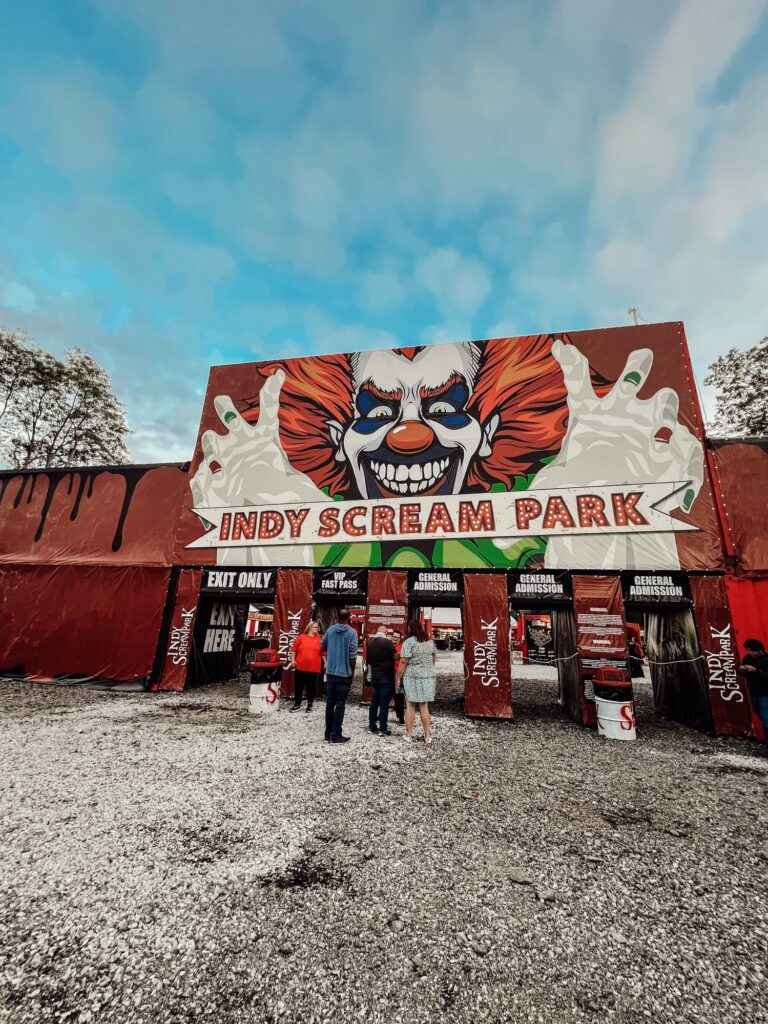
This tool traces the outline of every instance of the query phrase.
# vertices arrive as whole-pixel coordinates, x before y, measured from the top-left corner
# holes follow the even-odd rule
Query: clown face
[[[356,354],[353,358],[353,420],[345,428],[336,422],[330,424],[337,450],[336,459],[348,462],[362,497],[369,498],[460,493],[470,464],[477,455],[487,455],[496,421],[483,426],[467,411],[477,372],[479,353],[475,344],[464,343],[434,347]]]

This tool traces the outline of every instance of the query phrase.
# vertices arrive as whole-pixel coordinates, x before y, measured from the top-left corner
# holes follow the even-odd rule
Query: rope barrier
[[[687,659],[678,659],[670,661],[658,661],[647,658],[646,661],[649,666],[665,666],[681,664],[686,664],[704,660],[704,655],[699,655],[695,657]],[[578,657],[578,651],[572,654],[564,657],[556,657],[551,661],[558,662],[566,662]]]

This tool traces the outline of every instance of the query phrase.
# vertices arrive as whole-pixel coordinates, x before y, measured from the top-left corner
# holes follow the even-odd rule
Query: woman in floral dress
[[[436,676],[435,667],[435,645],[428,637],[423,624],[418,618],[410,622],[409,635],[402,645],[397,673],[397,682],[404,686],[407,705],[405,718],[406,726],[405,740],[412,741],[416,709],[418,708],[426,743],[431,743],[430,727],[429,702],[434,701]]]

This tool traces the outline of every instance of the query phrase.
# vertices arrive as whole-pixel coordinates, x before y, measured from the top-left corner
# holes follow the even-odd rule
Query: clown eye
[[[378,419],[391,418],[393,415],[393,410],[388,405],[378,405],[367,411],[366,418],[371,419]]]
[[[447,415],[455,413],[457,410],[453,404],[443,399],[441,399],[428,403],[426,410],[427,415]]]

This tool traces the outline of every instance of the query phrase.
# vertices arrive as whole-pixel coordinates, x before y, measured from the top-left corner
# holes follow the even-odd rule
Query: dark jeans
[[[768,695],[753,697],[752,702],[754,709],[761,721],[764,728],[764,742],[768,745]]]
[[[352,677],[326,674],[326,682],[325,737],[332,740],[341,738],[342,728],[347,698],[352,684]]]
[[[377,725],[383,733],[387,730],[387,724],[389,708],[389,704],[392,694],[393,682],[388,679],[378,679],[371,679],[372,695],[369,707],[369,729],[374,730]]]
[[[295,678],[294,689],[295,689],[294,702],[296,706],[300,705],[305,691],[308,705],[312,705],[315,700],[318,672],[307,672],[296,669],[294,677]]]

